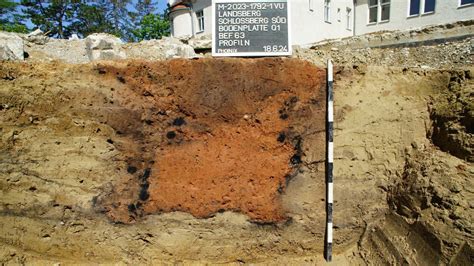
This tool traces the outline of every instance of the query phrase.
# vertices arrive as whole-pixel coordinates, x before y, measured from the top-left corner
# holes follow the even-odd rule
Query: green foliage
[[[7,12],[11,12],[15,10],[15,9],[18,4],[12,1],[6,0],[0,0],[0,15],[3,15],[7,13]]]
[[[23,12],[30,18],[31,22],[45,32],[54,37],[65,38],[72,35],[70,25],[74,20],[76,11],[81,2],[78,0],[54,0],[50,1],[36,0],[22,0],[20,4],[24,7]]]
[[[132,32],[133,25],[132,18],[135,12],[129,11],[128,7],[132,1],[130,0],[102,0],[98,1],[94,1],[101,7],[108,22],[110,23],[111,27],[107,32],[118,36],[127,41],[133,40]]]
[[[160,39],[164,36],[168,36],[170,32],[170,25],[169,20],[165,19],[162,15],[149,14],[144,16],[140,23],[138,28],[132,32],[138,41],[143,40]]]
[[[29,29],[24,25],[20,23],[9,23],[11,22],[3,23],[4,22],[0,23],[0,31],[14,32],[21,33],[28,33],[29,31]]]
[[[147,39],[158,39],[169,34],[170,25],[167,19],[156,13],[157,0],[21,0],[20,3],[24,17],[10,22],[16,22],[7,26],[11,29],[18,31],[27,31],[26,27],[22,28],[23,23],[19,23],[24,19],[28,19],[37,27],[52,37],[63,38],[67,38],[74,34],[84,37],[92,33],[103,32],[113,34],[127,41],[133,41]],[[18,4],[12,1],[0,0],[0,17],[4,13],[11,13],[11,10],[16,9]],[[2,19],[0,25],[0,29],[7,27]]]
[[[21,22],[22,17],[16,10],[18,4],[12,1],[6,0],[0,0],[0,30],[3,31],[26,33],[28,32],[28,28]]]
[[[93,33],[103,32],[108,33],[113,33],[113,26],[111,22],[107,19],[106,15],[107,13],[105,7],[100,5],[81,3],[78,7],[76,11],[76,18],[74,22],[72,22],[70,27],[71,31],[77,34],[82,37],[85,37]]]
[[[155,5],[158,5],[152,0],[138,0],[135,6],[136,11],[135,14],[135,19],[139,19],[134,21],[135,24],[140,23],[144,16],[151,14],[154,14],[156,10]]]
[[[159,39],[163,36],[168,36],[170,32],[170,24],[167,17],[156,13],[156,7],[158,3],[152,0],[137,0],[135,7],[136,11],[134,14],[133,20],[135,28],[132,31],[135,41],[154,39]]]

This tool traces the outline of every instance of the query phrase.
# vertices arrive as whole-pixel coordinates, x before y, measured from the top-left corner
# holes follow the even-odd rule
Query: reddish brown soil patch
[[[284,192],[288,181],[296,173],[302,161],[301,143],[307,135],[322,131],[324,127],[324,71],[304,61],[289,59],[206,59],[202,60],[175,60],[163,62],[134,62],[123,66],[101,65],[97,67],[98,74],[118,84],[118,88],[114,93],[120,105],[128,110],[118,118],[111,118],[107,123],[113,126],[118,133],[116,145],[128,163],[128,175],[98,197],[97,204],[112,220],[123,222],[132,222],[142,215],[162,212],[185,211],[197,217],[208,217],[219,211],[231,210],[247,214],[251,220],[259,222],[276,222],[285,220],[286,216],[280,202],[280,194]]]
[[[212,134],[201,135],[193,139],[189,144],[177,146],[167,146],[156,155],[156,163],[152,169],[152,173],[158,173],[150,178],[150,198],[144,208],[146,212],[181,210],[189,212],[198,217],[205,217],[220,210],[239,210],[247,214],[252,218],[265,221],[283,219],[277,196],[279,190],[283,190],[285,186],[285,176],[292,170],[288,163],[294,152],[292,147],[276,141],[278,124],[272,130],[272,124],[268,123],[267,127],[270,134],[264,134],[265,128],[245,125],[222,126],[213,130]]]

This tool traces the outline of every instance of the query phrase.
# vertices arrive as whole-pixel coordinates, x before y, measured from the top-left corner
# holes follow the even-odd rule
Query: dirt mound
[[[474,84],[471,71],[454,71],[450,73],[450,79],[447,88],[435,96],[431,104],[431,112],[430,116],[433,121],[433,126],[431,132],[431,138],[434,144],[446,151],[462,159],[474,162]]]

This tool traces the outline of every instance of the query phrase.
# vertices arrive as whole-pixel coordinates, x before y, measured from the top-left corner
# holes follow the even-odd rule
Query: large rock
[[[197,56],[192,47],[188,45],[183,43],[179,39],[169,37],[165,37],[159,40],[150,40],[142,41],[138,43],[133,43],[125,44],[124,48],[128,58],[155,60],[174,58],[193,58],[197,57]]]
[[[192,58],[196,57],[196,55],[194,49],[190,45],[184,44],[182,42],[175,38],[169,37],[163,37],[160,41],[165,51],[165,57],[168,58]]]
[[[125,59],[127,55],[122,51],[121,47],[123,43],[119,38],[110,34],[102,33],[97,33],[89,35],[86,39],[86,47],[88,56],[90,61],[99,60],[104,60]]]
[[[79,36],[77,34],[73,34],[67,39],[70,40],[80,40]]]
[[[11,50],[6,46],[0,45],[0,60],[8,60],[10,61],[17,60],[15,56]]]
[[[37,29],[27,35],[26,35],[25,39],[29,42],[40,45],[44,45],[45,44],[49,41],[49,37],[45,36],[43,31],[39,30],[41,29]]]
[[[202,50],[211,49],[212,47],[212,40],[210,35],[203,35],[203,36],[192,38],[188,40],[188,44],[196,50]]]
[[[61,60],[65,62],[74,64],[79,63],[86,63],[90,62],[88,51],[86,48],[85,39],[75,40],[71,40],[50,38],[46,44],[40,45],[34,43],[28,42],[25,46],[25,50],[29,55],[28,60],[33,61],[39,61],[46,62],[54,60]]]
[[[4,32],[0,32],[0,60],[8,60],[12,61],[17,60],[24,60],[24,47],[23,39],[17,35],[12,33]]]

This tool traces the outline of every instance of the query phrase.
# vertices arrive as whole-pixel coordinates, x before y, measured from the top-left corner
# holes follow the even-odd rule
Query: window
[[[420,14],[420,8],[421,0],[410,0],[409,9],[409,16],[416,16]]]
[[[324,18],[325,22],[330,22],[330,0],[325,0],[324,3]]]
[[[433,13],[435,12],[436,0],[409,0],[409,4],[408,8],[409,8],[408,12],[408,16],[411,17],[419,16],[421,12],[421,14],[428,14]]]
[[[202,9],[201,11],[197,11],[196,14],[197,19],[198,23],[198,31],[200,32],[204,31],[205,27],[204,26],[204,13]]]
[[[425,0],[424,5],[423,13],[433,13],[435,10],[435,2],[437,1],[433,0]]]
[[[352,30],[352,9],[350,8],[346,8],[346,29],[348,30]]]
[[[331,0],[324,0],[324,21],[329,22],[330,24],[331,20]]]
[[[390,18],[390,0],[381,0],[381,21],[388,21]]]
[[[368,4],[369,12],[369,18],[368,23],[370,24],[380,22],[385,22],[389,21],[390,17],[390,0],[369,0],[369,6]]]
[[[369,23],[376,23],[378,19],[378,0],[369,0]]]
[[[474,0],[459,0],[459,4],[460,8],[462,6],[472,5],[474,4]]]

